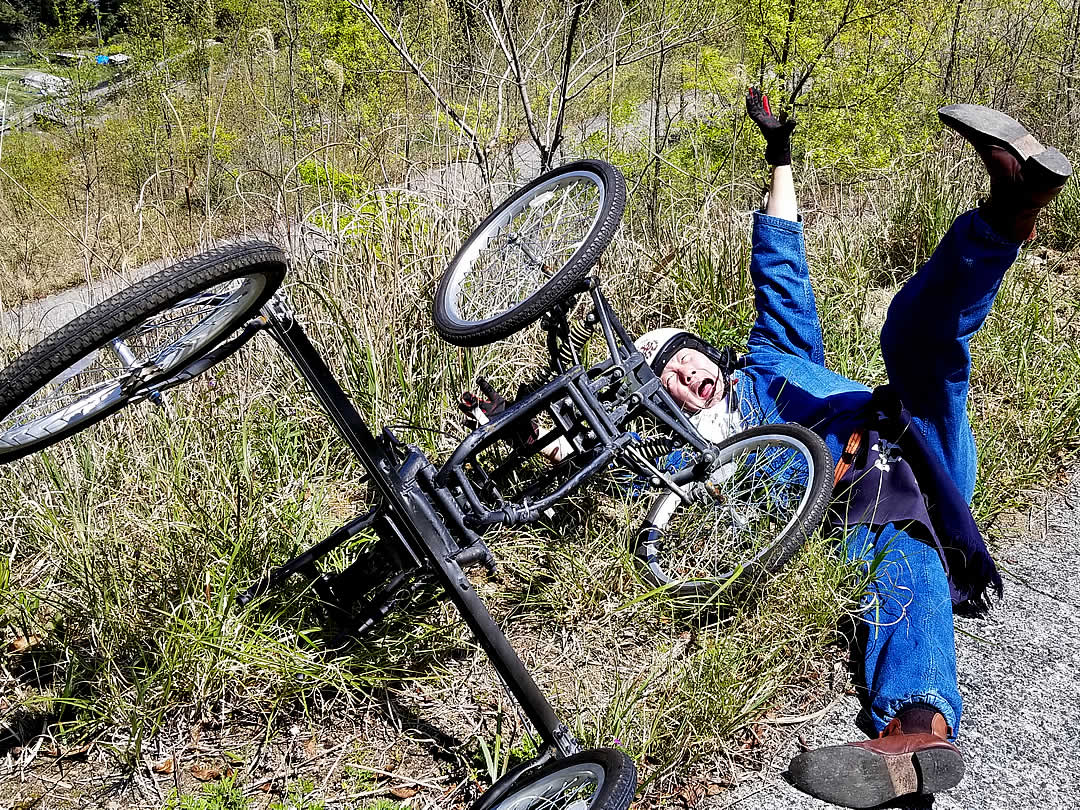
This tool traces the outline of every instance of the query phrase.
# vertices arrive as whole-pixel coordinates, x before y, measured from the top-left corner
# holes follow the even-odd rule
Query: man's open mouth
[[[707,401],[712,395],[715,390],[715,381],[711,379],[704,379],[700,385],[697,393],[700,398]]]

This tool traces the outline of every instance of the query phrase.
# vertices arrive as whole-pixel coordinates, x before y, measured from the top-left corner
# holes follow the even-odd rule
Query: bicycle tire
[[[636,786],[636,768],[632,759],[620,750],[608,748],[586,750],[562,759],[556,759],[535,768],[526,768],[509,774],[471,806],[470,810],[627,810],[634,797]]]
[[[760,575],[772,575],[781,570],[825,518],[833,487],[833,463],[828,449],[819,435],[800,425],[786,423],[757,426],[738,433],[717,445],[718,459],[708,484],[699,480],[688,487],[694,502],[685,505],[677,495],[666,491],[655,498],[637,536],[635,555],[648,582],[668,588],[676,596],[708,601],[726,587],[753,581]]]
[[[437,288],[432,309],[435,329],[448,342],[462,346],[483,345],[508,336],[528,326],[573,292],[610,243],[622,216],[626,199],[625,181],[616,167],[599,160],[580,160],[563,165],[532,180],[501,203],[471,234],[449,264]],[[580,203],[596,212],[563,221],[566,206]],[[572,222],[571,233],[553,244],[553,230]],[[473,294],[477,300],[465,300],[466,293]],[[548,234],[546,243],[536,237]],[[500,299],[493,304],[487,297]],[[573,200],[575,193],[584,199]]]
[[[48,447],[96,423],[130,403],[148,397],[156,383],[165,382],[206,355],[257,312],[275,292],[286,272],[285,254],[270,243],[250,242],[215,249],[179,262],[118,293],[63,326],[18,357],[0,373],[0,463],[7,463]],[[151,356],[145,344],[156,329],[165,337],[170,330],[181,333]],[[118,358],[115,371],[103,361],[106,349]],[[49,404],[50,399],[71,401],[59,407]],[[46,412],[32,417],[35,402]],[[83,387],[63,390],[69,383]],[[98,375],[100,382],[84,385]],[[184,330],[185,317],[193,322]],[[161,316],[161,324],[150,325]],[[145,349],[147,357],[137,355]]]

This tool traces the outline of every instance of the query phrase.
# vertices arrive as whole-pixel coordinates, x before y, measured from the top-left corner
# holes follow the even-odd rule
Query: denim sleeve
[[[748,340],[749,352],[772,351],[796,355],[824,366],[822,335],[805,255],[802,223],[773,217],[755,211],[754,218],[750,271],[755,290],[756,319]]]

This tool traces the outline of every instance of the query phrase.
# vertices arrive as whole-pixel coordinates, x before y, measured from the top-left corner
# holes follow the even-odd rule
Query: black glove
[[[781,120],[772,115],[767,96],[757,88],[749,87],[746,99],[747,111],[750,117],[759,127],[766,141],[766,161],[772,166],[790,165],[791,161],[790,135],[797,122],[793,119]]]
[[[458,401],[459,408],[466,416],[470,428],[474,429],[481,424],[485,424],[495,416],[505,411],[509,403],[504,397],[497,392],[486,378],[478,375],[477,383],[481,396],[477,395],[471,391],[462,392]],[[531,445],[539,436],[538,426],[535,420],[529,420],[528,424],[520,425],[510,433],[510,437],[516,445]]]
[[[475,424],[488,421],[494,416],[504,411],[507,406],[507,402],[484,377],[477,377],[477,385],[481,393],[481,397],[470,391],[465,391],[460,395],[458,403],[459,409]],[[487,420],[481,420],[477,414],[477,410]]]

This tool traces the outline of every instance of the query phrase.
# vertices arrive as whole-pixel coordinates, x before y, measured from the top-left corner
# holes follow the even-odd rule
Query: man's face
[[[660,375],[661,382],[676,402],[689,413],[696,413],[712,405],[725,391],[719,366],[698,350],[688,348],[679,350],[665,365]]]

